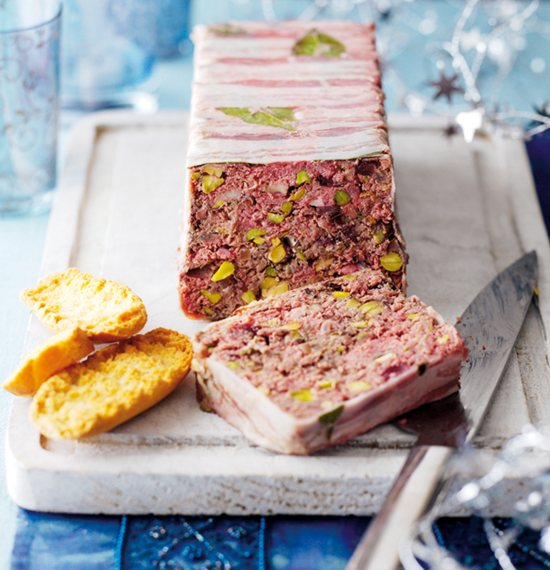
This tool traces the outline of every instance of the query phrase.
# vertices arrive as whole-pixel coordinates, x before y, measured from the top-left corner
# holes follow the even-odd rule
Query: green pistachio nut
[[[270,252],[268,256],[269,260],[273,262],[274,263],[280,263],[286,256],[286,251],[283,245],[282,244],[273,248]]]
[[[346,192],[342,190],[338,190],[334,195],[334,200],[337,205],[342,206],[348,204],[351,200],[351,199],[350,195]]]
[[[296,185],[300,185],[304,183],[311,183],[311,181],[306,171],[302,170],[298,172],[296,180]]]
[[[241,298],[246,304],[251,303],[251,302],[256,300],[255,294],[251,290],[247,290],[241,297]]]
[[[202,177],[203,190],[205,194],[209,194],[224,183],[224,179],[219,178],[215,176],[207,175]]]
[[[205,289],[201,289],[201,294],[207,298],[210,302],[214,304],[218,303],[222,296],[220,292],[211,293]]]
[[[303,187],[297,191],[290,196],[289,199],[291,201],[299,201],[305,195],[306,191],[305,187]]]
[[[366,314],[372,315],[376,315],[381,313],[383,308],[383,304],[378,301],[372,300],[374,301],[369,301],[363,304],[359,307],[360,311]]]
[[[380,262],[383,268],[390,272],[395,272],[401,269],[403,265],[403,261],[397,252],[393,252],[380,257]]]
[[[225,260],[214,274],[211,279],[211,281],[216,282],[225,279],[233,274],[235,270],[234,264]]]
[[[305,389],[303,390],[290,392],[290,396],[299,401],[306,402],[311,402],[315,401],[315,397],[312,393],[310,389]]]
[[[223,173],[223,169],[219,167],[207,166],[206,166],[201,169],[202,172],[212,176],[214,176],[218,178],[221,178]]]
[[[380,244],[384,240],[385,234],[383,230],[376,230],[372,232],[373,241],[374,240],[376,244]]]
[[[252,241],[256,238],[264,235],[267,233],[263,230],[259,229],[252,229],[247,232],[246,237],[247,241]]]
[[[285,217],[284,215],[270,212],[268,212],[268,218],[271,222],[276,223],[280,223],[284,221]]]

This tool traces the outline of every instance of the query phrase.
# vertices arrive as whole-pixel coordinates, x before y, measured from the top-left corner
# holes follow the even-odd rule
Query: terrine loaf
[[[195,69],[187,166],[188,172],[181,251],[179,287],[183,311],[190,317],[216,319],[230,315],[236,308],[258,298],[273,296],[305,284],[337,277],[369,266],[389,276],[397,288],[404,290],[406,257],[403,240],[396,219],[393,163],[388,142],[380,74],[372,26],[340,21],[307,22],[289,21],[272,23],[259,22],[195,28]]]
[[[439,314],[415,297],[406,298],[382,272],[368,269],[350,275],[307,286],[251,304],[224,321],[213,323],[195,336],[193,368],[197,374],[198,395],[203,406],[215,411],[253,442],[274,451],[289,454],[306,454],[347,440],[418,406],[444,397],[456,391],[464,345],[454,326],[445,323]]]

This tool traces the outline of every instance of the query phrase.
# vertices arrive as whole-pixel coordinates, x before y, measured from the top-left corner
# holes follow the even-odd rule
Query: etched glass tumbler
[[[37,214],[48,210],[51,205],[56,180],[59,74],[59,43],[61,6],[59,1],[43,0],[3,0],[0,5],[0,216]]]
[[[62,35],[62,48],[61,107],[91,111],[107,108],[126,107],[133,107],[141,111],[156,111],[156,98],[142,89],[142,84],[150,77],[155,57],[136,42],[123,26],[124,21],[129,21],[142,4],[155,6],[158,0],[132,0],[124,11],[119,0],[64,0]],[[154,26],[153,22],[149,19],[148,26]]]

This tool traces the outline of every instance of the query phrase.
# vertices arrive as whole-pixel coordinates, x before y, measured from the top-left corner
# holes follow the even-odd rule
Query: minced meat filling
[[[380,273],[367,270],[346,277],[300,289],[289,295],[274,298],[257,306],[246,308],[226,322],[211,326],[197,337],[204,349],[203,357],[211,356],[225,364],[268,396],[281,408],[297,417],[306,417],[350,399],[385,382],[394,376],[411,369],[421,376],[433,362],[438,362],[447,354],[455,351],[459,338],[454,327],[442,322],[431,309],[414,297],[406,298]]]
[[[369,267],[386,271],[398,287],[402,285],[405,256],[402,240],[397,229],[393,209],[391,162],[387,156],[359,160],[280,163],[265,165],[233,164],[214,164],[191,169],[191,210],[189,239],[180,279],[182,306],[186,313],[199,317],[220,318],[228,315],[236,308],[254,299],[274,295],[307,283],[312,283]],[[212,279],[224,262],[228,275]]]

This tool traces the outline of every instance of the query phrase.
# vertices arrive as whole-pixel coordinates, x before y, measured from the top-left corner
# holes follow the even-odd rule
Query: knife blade
[[[456,327],[464,339],[469,355],[461,370],[459,393],[412,411],[401,418],[399,424],[419,436],[391,489],[379,514],[372,522],[346,566],[346,570],[395,570],[400,567],[398,551],[400,542],[407,536],[415,522],[430,509],[442,489],[444,468],[453,454],[471,441],[478,431],[512,351],[534,293],[537,276],[537,253],[532,251],[501,272],[480,292],[463,313]]]

